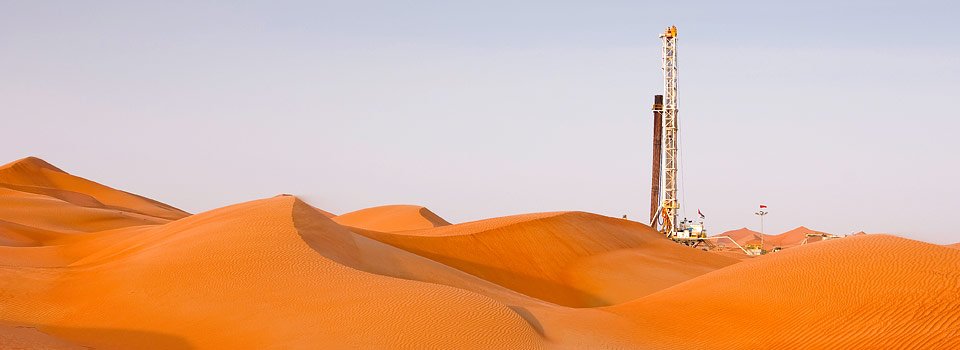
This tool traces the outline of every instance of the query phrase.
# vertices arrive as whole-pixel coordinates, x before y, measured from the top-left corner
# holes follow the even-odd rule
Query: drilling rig
[[[651,191],[651,226],[672,240],[685,244],[695,246],[707,238],[703,222],[695,223],[686,219],[678,220],[680,205],[677,197],[678,151],[679,126],[678,119],[678,93],[677,36],[677,26],[670,26],[660,35],[662,46],[663,95],[655,95],[653,108],[654,116],[653,177]]]

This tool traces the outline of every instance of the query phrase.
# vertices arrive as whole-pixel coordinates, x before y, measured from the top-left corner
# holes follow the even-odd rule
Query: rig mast
[[[663,100],[661,113],[662,117],[663,179],[663,200],[662,204],[663,230],[668,237],[673,237],[679,227],[678,222],[678,215],[679,203],[677,197],[677,159],[678,111],[678,97],[677,93],[678,77],[677,54],[677,26],[672,26],[659,36],[662,40],[662,68],[664,80]]]

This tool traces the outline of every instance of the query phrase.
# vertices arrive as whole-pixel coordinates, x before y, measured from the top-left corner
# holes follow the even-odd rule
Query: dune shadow
[[[605,299],[595,294],[553,281],[544,279],[478,262],[471,261],[448,255],[435,253],[419,249],[397,245],[387,241],[381,241],[373,237],[364,235],[361,231],[358,235],[446,266],[477,278],[532,298],[563,306],[575,308],[589,308],[612,305],[611,301]],[[367,267],[359,266],[351,266],[367,272],[399,278],[412,279],[401,275],[373,270]],[[458,288],[463,288],[458,286],[450,286]]]
[[[301,238],[312,250],[324,257],[351,268],[369,273],[397,278],[427,282],[410,276],[402,272],[391,271],[367,264],[362,257],[366,248],[355,239],[361,237],[425,258],[478,278],[532,298],[568,307],[581,308],[608,306],[611,302],[591,293],[564,284],[493,266],[485,263],[465,260],[458,257],[399,245],[389,241],[377,239],[377,232],[356,229],[350,230],[319,214],[317,209],[297,199],[293,206],[293,224]]]
[[[589,292],[556,282],[485,264],[466,260],[446,255],[442,255],[415,249],[406,249],[402,247],[396,247],[448,266],[489,282],[530,297],[563,306],[575,308],[589,308],[612,305],[610,301]]]
[[[526,321],[541,337],[545,336],[544,328],[535,315],[525,308],[520,306],[514,306],[507,306],[511,309]]]
[[[152,349],[177,350],[189,350],[196,349],[186,339],[175,335],[157,332],[116,328],[69,327],[38,325],[33,327],[44,333],[70,342],[89,349],[137,349],[148,350]]]

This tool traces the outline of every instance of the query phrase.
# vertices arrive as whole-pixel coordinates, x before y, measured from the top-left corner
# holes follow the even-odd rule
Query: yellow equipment
[[[664,33],[664,36],[668,38],[673,38],[677,37],[677,28],[676,26],[672,26],[668,28],[667,28]]]

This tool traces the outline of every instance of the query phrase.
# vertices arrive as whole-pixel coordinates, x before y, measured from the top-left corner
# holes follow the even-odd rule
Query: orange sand
[[[335,217],[292,196],[280,196],[238,204],[191,216],[173,207],[72,176],[38,159],[29,158],[0,167],[0,348],[83,349],[437,348],[500,349],[577,348],[957,348],[960,341],[960,251],[884,235],[858,236],[803,246],[744,262],[672,243],[643,224],[581,212],[527,214],[452,225],[425,208],[413,206],[380,206]]]
[[[397,233],[361,232],[369,237],[448,265],[503,286],[540,299],[562,305],[577,307],[608,305],[632,299],[736,262],[732,259],[681,246],[664,239],[648,226],[631,221],[579,212],[561,212],[520,215],[423,230]]]
[[[776,235],[771,235],[763,234],[745,228],[724,232],[714,236],[725,236],[731,238],[743,247],[749,244],[760,244],[762,235],[763,250],[771,250],[777,247],[784,248],[789,248],[801,245],[806,239],[806,244],[821,241],[821,237],[807,237],[806,234],[824,234],[824,232],[812,230],[803,226]],[[725,241],[718,242],[728,247],[732,245]]]
[[[955,349],[960,347],[960,251],[887,235],[862,235],[807,245],[749,260],[666,289],[637,300],[607,309],[634,319],[643,332],[638,332],[639,341],[654,348],[703,349],[809,348],[818,349]]]
[[[0,324],[0,349],[61,350],[82,350],[89,349],[46,334],[32,327],[22,326],[15,326]]]
[[[341,215],[333,218],[334,221],[342,225],[371,230],[386,232],[392,232],[423,229],[449,225],[451,224],[426,208],[412,205],[390,205],[364,209]]]

